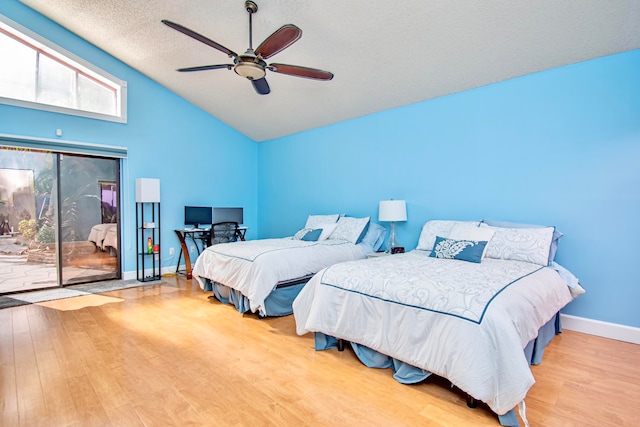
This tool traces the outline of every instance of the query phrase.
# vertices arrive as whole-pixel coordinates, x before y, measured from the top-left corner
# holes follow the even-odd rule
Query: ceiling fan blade
[[[180,68],[175,71],[184,72],[200,71],[218,69],[223,68],[232,69],[234,65],[228,64],[220,64],[216,65],[209,65],[192,67]]]
[[[335,76],[330,72],[312,68],[297,66],[285,64],[277,64],[269,64],[268,69],[274,72],[284,74],[318,80],[330,80]]]
[[[262,43],[255,51],[255,55],[260,55],[264,60],[280,52],[298,40],[302,34],[302,30],[293,24],[286,24],[277,30],[266,39]]]
[[[232,57],[237,57],[236,53],[210,39],[187,28],[179,24],[166,20],[162,20],[161,22],[170,27],[180,32],[222,52]]]
[[[257,93],[261,95],[265,95],[270,93],[270,88],[265,78],[260,78],[262,79],[253,80],[251,81]]]

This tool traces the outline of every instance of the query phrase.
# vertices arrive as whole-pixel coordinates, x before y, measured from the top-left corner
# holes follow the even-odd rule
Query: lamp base
[[[402,249],[403,253],[405,249],[400,247],[397,240],[395,229],[395,222],[393,221],[392,220],[389,238],[387,242],[387,248],[386,252],[392,254],[398,253],[398,249]]]

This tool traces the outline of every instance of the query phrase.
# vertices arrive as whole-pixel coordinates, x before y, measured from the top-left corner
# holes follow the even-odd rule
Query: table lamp
[[[384,221],[391,222],[391,229],[388,241],[387,242],[387,253],[395,253],[397,248],[399,248],[395,231],[395,222],[400,221],[407,221],[406,201],[402,200],[384,200],[379,202],[379,221]]]

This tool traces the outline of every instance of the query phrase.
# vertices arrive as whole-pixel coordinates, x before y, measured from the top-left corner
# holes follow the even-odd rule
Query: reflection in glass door
[[[118,223],[118,191],[119,161],[114,159],[97,158],[65,154],[61,154],[59,157],[60,223],[61,259],[61,283],[65,285],[119,278]]]
[[[55,191],[57,187],[56,154],[0,146],[0,293],[17,292],[58,286],[58,259],[56,247],[56,231],[58,227]]]

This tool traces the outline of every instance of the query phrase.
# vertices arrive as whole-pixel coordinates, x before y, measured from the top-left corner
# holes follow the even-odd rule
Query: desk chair
[[[221,223],[212,224],[209,236],[208,246],[211,246],[212,244],[232,242],[239,240],[240,234],[238,227],[239,226],[237,222],[219,222]]]

